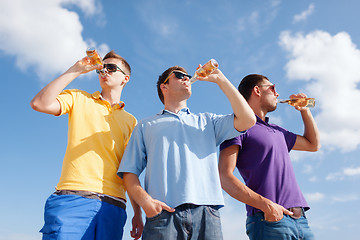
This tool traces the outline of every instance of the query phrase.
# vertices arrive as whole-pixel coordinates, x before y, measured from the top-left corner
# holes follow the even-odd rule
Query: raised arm
[[[315,121],[313,117],[309,108],[294,107],[300,111],[301,115],[304,125],[304,133],[302,136],[300,135],[297,136],[295,144],[293,148],[293,150],[307,151],[311,151],[314,152],[319,150],[320,148],[320,135]],[[304,94],[295,94],[290,96],[290,98],[302,97],[306,97],[306,95]]]
[[[197,78],[200,80],[213,82],[217,84],[227,97],[232,107],[235,116],[234,123],[234,127],[239,131],[243,131],[248,129],[253,126],[256,122],[256,118],[254,112],[250,107],[247,102],[243,97],[233,85],[218,68],[211,74],[207,77],[203,78]]]
[[[78,61],[72,66],[64,73],[44,87],[32,100],[30,103],[31,107],[35,110],[41,112],[54,115],[60,115],[60,104],[56,99],[63,89],[81,74],[83,74],[98,68],[101,68],[101,65],[93,66],[89,62],[87,56],[83,59]]]
[[[219,163],[219,171],[221,183],[222,188],[232,197],[237,200],[253,207],[259,209],[264,212],[265,220],[270,221],[278,221],[283,218],[283,214],[292,215],[292,213],[283,207],[260,195],[255,192],[248,187],[244,184],[233,174],[235,169],[239,147],[238,145],[233,145],[224,149],[220,152]]]

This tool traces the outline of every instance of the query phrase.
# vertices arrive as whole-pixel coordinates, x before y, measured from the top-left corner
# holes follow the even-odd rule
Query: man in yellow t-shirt
[[[122,180],[116,174],[126,145],[137,120],[130,114],[124,110],[124,104],[120,99],[123,88],[130,79],[131,69],[127,61],[112,50],[103,59],[103,65],[92,65],[90,59],[86,57],[78,61],[59,77],[43,88],[34,98],[31,102],[32,108],[37,111],[58,116],[68,113],[69,119],[68,142],[63,164],[60,180],[55,191],[47,200],[45,207],[45,223],[41,231],[44,239],[80,239],[93,240],[97,239],[106,240],[122,239],[124,225],[127,217],[125,209],[126,203],[125,189]],[[101,91],[91,94],[81,90],[64,90],[74,79],[95,69],[99,75]],[[139,239],[142,233],[143,225],[140,207],[132,200],[132,205],[134,209],[133,228],[131,234],[133,238]]]

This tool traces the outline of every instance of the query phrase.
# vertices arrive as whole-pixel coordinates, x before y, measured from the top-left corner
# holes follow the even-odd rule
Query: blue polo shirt
[[[247,186],[257,193],[286,208],[297,207],[303,207],[307,210],[309,207],[297,183],[289,154],[295,143],[297,135],[282,128],[274,124],[269,124],[267,117],[265,122],[257,116],[257,123],[244,134],[227,141],[221,144],[220,150],[224,149],[232,145],[239,145],[240,149],[238,154],[237,167]],[[248,217],[259,210],[247,205]]]
[[[151,197],[161,201],[174,208],[185,203],[190,203],[198,205],[223,205],[224,203],[218,172],[218,165],[217,148],[224,140],[232,138],[241,134],[234,127],[234,115],[218,115],[210,113],[204,113],[194,114],[190,112],[188,108],[184,108],[176,114],[163,109],[159,114],[147,119],[141,120],[135,128],[130,139],[124,154],[117,174],[122,178],[122,173],[127,172],[133,173],[139,176],[146,167],[144,188]]]

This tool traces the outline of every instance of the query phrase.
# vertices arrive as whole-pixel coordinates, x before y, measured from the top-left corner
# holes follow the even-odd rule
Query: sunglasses
[[[111,73],[115,72],[119,70],[121,72],[125,75],[127,75],[124,71],[119,68],[116,64],[104,64],[103,67],[104,68],[100,70],[96,70],[97,75],[98,74],[106,72],[104,70],[105,68],[107,72]]]
[[[192,77],[193,76],[177,71],[173,71],[165,80],[163,83],[165,84],[168,80],[172,74],[174,74],[176,78],[181,79],[183,79],[185,76],[189,78],[190,80]]]
[[[268,84],[266,85],[259,85],[259,87],[270,87],[268,88],[272,91],[276,91],[275,88],[275,84]]]

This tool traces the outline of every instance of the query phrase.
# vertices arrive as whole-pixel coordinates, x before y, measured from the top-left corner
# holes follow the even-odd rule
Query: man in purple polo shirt
[[[264,239],[268,240],[277,239],[302,239],[309,240],[314,238],[307,221],[305,214],[309,207],[297,183],[289,154],[290,150],[311,151],[317,151],[320,147],[319,132],[309,108],[295,107],[301,114],[304,125],[304,133],[301,137],[274,124],[269,124],[269,120],[266,114],[275,110],[277,106],[277,99],[279,95],[275,89],[275,85],[270,82],[267,77],[256,74],[252,74],[245,77],[241,82],[238,89],[255,113],[257,118],[257,123],[244,134],[223,143],[220,148],[219,169],[222,187],[232,197],[246,204],[247,214],[246,231],[251,240]],[[246,186],[233,174],[235,167],[237,167],[245,182]],[[306,94],[294,94],[289,98],[304,98]]]

